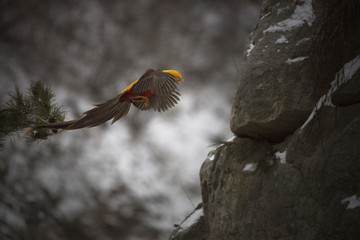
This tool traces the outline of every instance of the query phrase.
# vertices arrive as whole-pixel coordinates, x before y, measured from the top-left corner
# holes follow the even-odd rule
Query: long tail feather
[[[97,126],[108,121],[113,118],[112,124],[121,118],[127,115],[130,108],[131,104],[130,102],[120,102],[119,99],[121,94],[103,103],[95,105],[95,107],[84,113],[86,115],[79,119],[57,123],[42,124],[30,128],[26,130],[25,135],[26,135],[33,131],[37,129],[46,128],[57,129],[72,130],[84,128],[89,128]]]
[[[66,130],[94,127],[106,122],[113,118],[114,118],[113,123],[123,117],[127,114],[130,108],[131,104],[130,102],[119,102],[119,96],[109,100],[104,103],[96,105],[96,107],[84,113],[87,115],[76,121],[65,129]]]
[[[72,120],[70,121],[66,121],[62,122],[54,123],[43,124],[32,127],[26,129],[24,136],[25,136],[31,132],[38,129],[48,128],[57,129],[65,129],[79,120]]]

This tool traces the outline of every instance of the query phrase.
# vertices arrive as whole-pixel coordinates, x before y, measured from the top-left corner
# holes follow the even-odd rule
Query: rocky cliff
[[[245,63],[240,74],[240,85],[234,100],[230,127],[236,137],[221,144],[210,153],[200,169],[203,209],[195,211],[197,218],[186,228],[182,226],[177,227],[170,239],[206,239],[210,240],[227,239],[358,239],[360,232],[359,224],[360,218],[360,89],[360,4],[356,1],[322,1],[318,0],[286,1],[267,0],[263,2],[261,17],[256,28],[251,35]]]

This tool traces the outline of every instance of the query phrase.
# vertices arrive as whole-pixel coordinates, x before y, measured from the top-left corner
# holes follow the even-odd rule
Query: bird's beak
[[[182,78],[178,78],[177,81],[184,81],[184,79]]]

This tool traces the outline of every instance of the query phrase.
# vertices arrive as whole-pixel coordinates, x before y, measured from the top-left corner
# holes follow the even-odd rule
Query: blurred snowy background
[[[0,171],[0,239],[167,239],[175,224],[179,223],[201,201],[199,179],[199,170],[213,140],[225,140],[232,136],[229,127],[231,105],[238,81],[238,70],[241,66],[248,37],[259,17],[259,1],[252,0],[232,1],[168,1],[164,0],[120,1],[102,0],[80,1],[71,0],[51,1],[30,0],[24,1],[1,0],[0,5],[0,63],[1,105],[7,100],[6,94],[17,84],[24,91],[30,80],[42,80],[55,91],[57,101],[67,112],[67,119],[76,118],[83,112],[91,108],[93,103],[99,103],[116,95],[131,82],[137,79],[149,68],[174,69],[180,71],[186,81],[180,83],[181,100],[177,106],[166,113],[142,112],[134,108],[129,115],[112,126],[108,123],[94,129],[64,132],[41,143],[30,143],[18,138],[9,139],[1,153]]]

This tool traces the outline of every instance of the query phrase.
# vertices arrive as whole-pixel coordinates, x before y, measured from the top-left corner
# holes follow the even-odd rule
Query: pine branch
[[[46,122],[63,122],[65,117],[65,113],[59,105],[54,102],[55,95],[54,94],[49,87],[45,86],[41,81],[31,81],[26,95],[21,92],[17,86],[15,90],[9,93],[10,100],[4,104],[0,111],[0,148],[2,148],[2,144],[5,138],[5,137],[13,135],[20,135],[23,130],[32,126]],[[42,129],[28,135],[33,140],[45,139],[49,136],[55,134],[54,130],[48,129]]]

